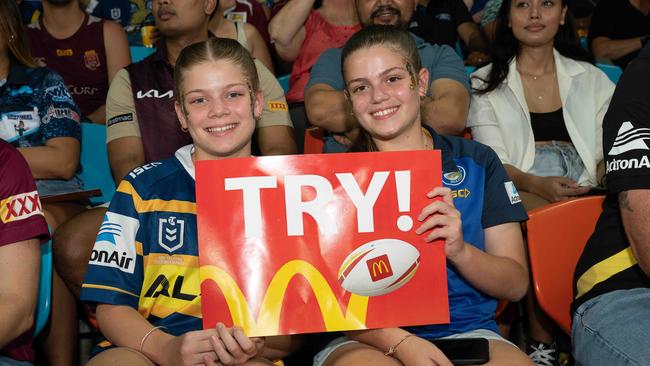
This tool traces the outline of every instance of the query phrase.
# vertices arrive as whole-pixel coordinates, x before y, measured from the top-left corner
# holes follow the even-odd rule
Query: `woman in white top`
[[[470,109],[469,122],[474,139],[490,146],[496,151],[522,196],[527,209],[587,193],[591,187],[599,186],[604,173],[601,124],[615,86],[592,62],[591,56],[579,46],[565,0],[505,0],[499,12],[500,23],[497,29],[491,64],[476,71],[472,76],[473,97]]]
[[[476,71],[472,76],[473,98],[470,106],[469,123],[474,139],[493,148],[519,191],[524,205],[528,210],[542,205],[587,193],[591,188],[599,186],[604,175],[601,126],[615,86],[599,69],[592,65],[592,57],[579,46],[565,0],[504,0],[499,12],[492,53],[492,63]],[[527,300],[530,339],[529,355],[537,365],[552,365],[556,355],[552,334],[553,324],[536,306],[531,292]]]

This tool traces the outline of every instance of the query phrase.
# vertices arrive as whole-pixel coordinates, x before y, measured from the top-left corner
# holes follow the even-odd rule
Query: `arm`
[[[427,194],[428,198],[442,197],[442,200],[435,200],[423,209],[418,218],[422,224],[416,229],[416,233],[420,235],[428,232],[425,239],[428,242],[440,239],[444,240],[447,259],[473,287],[492,297],[517,301],[525,295],[528,287],[528,275],[520,227],[517,222],[501,224],[484,229],[485,237],[485,252],[467,243],[463,239],[460,212],[454,207],[450,189],[445,187],[437,187]]]
[[[284,60],[288,62],[294,61],[297,57],[306,35],[304,25],[314,4],[314,0],[292,0],[287,3],[271,20],[269,24],[269,30],[271,41],[274,45],[279,56]]]
[[[646,275],[650,277],[650,190],[640,189],[619,192],[618,199],[624,229],[635,257],[639,265]]]
[[[591,45],[594,56],[612,59],[618,59],[632,52],[639,50],[643,47],[643,41],[646,36],[620,40],[613,40],[607,37],[601,37],[596,37],[592,40]]]
[[[277,125],[271,126],[261,127],[256,130],[257,134],[258,144],[261,154],[265,156],[270,155],[287,155],[296,154],[297,150],[293,135],[293,130],[290,126]]]
[[[104,46],[107,60],[108,84],[110,85],[116,73],[121,69],[130,64],[131,59],[128,41],[126,34],[123,29],[119,24],[109,21],[104,21],[103,31],[104,35]],[[106,124],[106,114],[105,105],[102,105],[86,117],[95,123],[102,124]]]
[[[17,148],[27,161],[31,171],[35,179],[71,179],[75,174],[79,163],[80,155],[80,142],[76,138],[70,137],[56,137],[47,140],[44,146],[20,148]]]
[[[155,328],[136,310],[127,306],[100,304],[97,308],[97,319],[103,333],[111,343],[120,346],[142,351],[145,356],[159,365],[183,365],[212,364],[217,361],[221,361],[225,364],[230,364],[235,360],[236,364],[242,363],[256,355],[262,345],[256,340],[254,341],[245,336],[239,328],[228,329],[219,323],[216,328],[188,332],[180,336],[176,337],[167,333],[162,329],[151,330]],[[141,341],[149,333],[144,343]],[[224,345],[229,349],[225,350]]]
[[[133,169],[145,163],[144,153],[141,136],[130,136],[118,138],[107,143],[107,149],[109,162],[114,180],[117,186],[124,176]]]
[[[259,60],[268,68],[271,73],[274,73],[273,64],[268,48],[266,44],[262,38],[260,34],[254,26],[248,23],[243,23],[246,34],[247,39],[251,49],[250,51],[253,57]]]
[[[487,61],[487,51],[488,47],[483,35],[480,31],[478,25],[473,22],[466,22],[459,25],[457,29],[459,36],[470,52],[468,59],[481,59],[478,64]],[[472,57],[472,54],[479,54]]]
[[[347,336],[360,342],[373,346],[382,352],[386,352],[392,347],[400,343],[393,356],[404,365],[441,366],[452,366],[452,364],[436,346],[429,341],[412,335],[404,329],[398,328],[381,328],[377,329],[345,332]]]
[[[335,89],[326,84],[319,83],[313,85],[306,90],[305,95],[305,105],[308,118],[311,123],[328,131],[336,133],[343,133],[348,132],[356,128],[358,123],[352,113],[350,104],[346,99],[343,92]]]
[[[37,290],[39,281],[40,261],[39,243],[38,239],[30,239],[0,246],[0,350],[14,339],[30,329],[33,325],[35,308],[37,300]]]
[[[438,134],[459,135],[465,130],[469,106],[469,94],[466,88],[459,82],[451,79],[441,78],[433,81],[430,88],[430,96],[423,100],[421,105],[422,121],[433,128]]]
[[[556,202],[564,200],[587,193],[591,187],[589,186],[581,186],[575,181],[571,179],[563,177],[543,177],[524,172],[509,164],[504,164],[505,169],[518,190],[533,193],[551,202]]]

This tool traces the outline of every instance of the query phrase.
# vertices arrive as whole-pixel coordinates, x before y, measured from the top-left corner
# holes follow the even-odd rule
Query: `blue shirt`
[[[445,45],[432,45],[411,33],[416,43],[422,63],[422,67],[429,71],[429,88],[433,80],[445,78],[454,80],[460,83],[469,91],[469,80],[462,61],[453,49]],[[344,90],[345,84],[342,76],[341,59],[342,48],[331,48],[322,53],[318,60],[313,66],[310,73],[310,79],[305,89],[306,90],[312,86],[321,83],[326,84],[336,90]]]
[[[467,243],[485,252],[484,229],[509,222],[517,222],[526,220],[527,216],[515,187],[494,151],[485,145],[459,137],[438,135],[429,127],[425,126],[433,136],[435,148],[442,152],[443,185],[451,189],[455,207],[461,212],[463,237]],[[450,315],[450,324],[409,327],[408,330],[424,338],[437,338],[478,329],[487,329],[498,332],[494,316],[498,301],[474,288],[462,277],[454,267],[448,264],[447,268]]]

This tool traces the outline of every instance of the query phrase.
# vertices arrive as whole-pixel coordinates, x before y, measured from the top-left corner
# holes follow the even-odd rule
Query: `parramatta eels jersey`
[[[459,137],[438,135],[431,128],[424,126],[432,135],[435,149],[441,149],[443,177],[443,186],[451,189],[455,208],[461,212],[463,240],[485,252],[484,229],[506,223],[524,221],[527,217],[518,193],[494,151],[485,145]],[[453,266],[448,263],[447,274],[450,317],[450,324],[409,327],[408,330],[424,338],[437,338],[478,329],[488,329],[498,332],[494,317],[497,304],[497,300],[482,293],[469,284]]]
[[[93,303],[131,306],[155,326],[165,326],[171,334],[180,335],[188,331],[202,329],[195,194],[194,166],[191,158],[192,144],[179,149],[172,158],[139,167],[130,172],[119,185],[102,223],[92,252],[80,300]],[[103,342],[100,347],[109,346],[108,342]]]

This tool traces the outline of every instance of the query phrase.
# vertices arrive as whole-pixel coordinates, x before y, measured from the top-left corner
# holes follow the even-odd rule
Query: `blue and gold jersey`
[[[132,306],[153,325],[167,327],[169,333],[176,335],[202,328],[195,193],[194,167],[190,156],[192,144],[178,150],[175,156],[161,162],[153,162],[137,168],[130,172],[119,185],[102,223],[92,252],[80,300],[92,303]],[[109,346],[105,343],[99,346]]]
[[[441,150],[443,175],[443,186],[451,188],[455,208],[461,212],[463,240],[485,252],[484,229],[510,222],[526,221],[527,216],[515,187],[506,172],[496,154],[492,149],[480,143],[459,137],[438,135],[430,128],[426,127],[432,135],[435,148]],[[499,333],[494,317],[498,300],[484,294],[469,284],[455,268],[448,263],[447,268],[448,291],[450,312],[450,324],[413,327],[408,328],[411,332],[426,338],[437,338],[478,329],[489,329]]]

